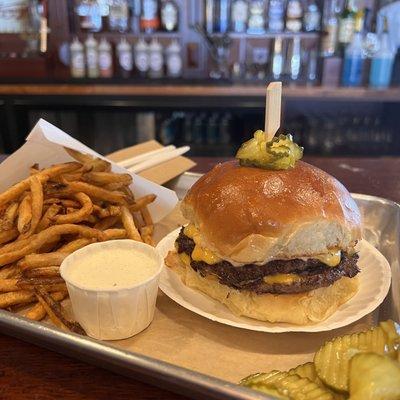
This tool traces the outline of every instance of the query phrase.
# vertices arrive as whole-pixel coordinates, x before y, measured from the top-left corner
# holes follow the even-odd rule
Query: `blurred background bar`
[[[265,85],[272,80],[282,80],[284,84],[282,131],[291,134],[306,147],[306,154],[367,156],[400,155],[400,11],[400,1],[374,0],[68,0],[0,0],[0,152],[10,153],[19,147],[38,118],[45,118],[100,152],[107,153],[153,138],[165,144],[191,145],[191,156],[232,156],[242,141],[263,125],[265,100]]]

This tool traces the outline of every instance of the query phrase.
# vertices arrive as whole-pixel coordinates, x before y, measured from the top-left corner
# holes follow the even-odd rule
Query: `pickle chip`
[[[328,391],[318,386],[318,385],[307,378],[303,378],[295,374],[289,374],[288,372],[272,371],[269,373],[252,375],[242,380],[240,384],[244,386],[249,387],[267,394],[276,395],[275,392],[282,398],[292,400],[334,400],[333,395]]]
[[[373,352],[384,355],[387,351],[387,344],[388,340],[387,336],[382,328],[378,326],[367,331],[336,338],[324,344],[316,353],[314,359],[315,366],[318,377],[328,386],[340,392],[348,392],[348,385],[349,361],[356,354],[360,352]]]
[[[350,362],[349,386],[350,392],[350,400],[400,400],[400,364],[392,359],[386,356],[373,353],[361,353],[354,356]]]

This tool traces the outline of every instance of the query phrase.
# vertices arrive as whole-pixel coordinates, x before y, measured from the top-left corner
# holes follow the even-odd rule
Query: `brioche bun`
[[[313,324],[324,320],[334,313],[338,307],[348,301],[358,291],[358,277],[351,278],[343,277],[330,286],[320,288],[303,293],[289,294],[264,294],[260,295],[249,291],[240,291],[219,283],[216,277],[209,275],[203,277],[189,266],[182,263],[176,251],[171,251],[165,260],[168,267],[178,274],[185,285],[191,288],[196,289],[227,306],[235,315],[248,317],[263,321],[273,322],[282,322],[303,325]]]
[[[325,172],[300,160],[294,168],[286,170],[270,170],[240,166],[236,161],[219,164],[194,184],[185,197],[181,205],[182,214],[196,226],[200,233],[202,245],[213,251],[221,258],[234,264],[265,263],[274,259],[291,259],[327,253],[329,249],[340,249],[345,251],[351,248],[361,236],[360,213],[350,194],[340,182]],[[322,289],[322,293],[327,293],[328,289]]]

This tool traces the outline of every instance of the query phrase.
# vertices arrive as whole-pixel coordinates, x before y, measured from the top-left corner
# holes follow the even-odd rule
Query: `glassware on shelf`
[[[273,78],[276,80],[280,79],[282,75],[283,71],[283,67],[284,63],[282,49],[283,41],[281,37],[276,37],[274,43],[272,58],[271,66]]]
[[[140,23],[141,31],[148,33],[152,33],[160,29],[160,21],[158,13],[159,9],[158,8],[158,0],[142,0],[141,9],[141,14]]]
[[[129,9],[127,0],[109,0],[109,16],[108,14],[109,29],[112,31],[116,31],[122,33],[128,31],[129,15]]]
[[[97,0],[78,0],[77,4],[75,9],[80,21],[80,28],[83,30],[93,32],[97,32],[101,31],[103,26],[102,19],[102,10]]]
[[[307,6],[304,15],[304,30],[307,32],[315,32],[320,30],[321,15],[320,10],[316,1],[314,0],[308,0],[307,2]]]
[[[154,38],[151,42],[148,48],[149,56],[149,74],[148,74],[150,78],[159,78],[163,76],[163,66],[164,62],[163,55],[163,50],[162,46],[158,40]]]
[[[285,4],[284,0],[270,0],[269,4],[268,13],[268,29],[272,32],[283,32],[285,25],[284,21],[285,9]]]
[[[99,53],[99,76],[103,78],[109,78],[113,77],[114,72],[113,67],[112,52],[112,48],[110,43],[107,39],[103,37],[100,42],[98,49]]]
[[[266,20],[265,11],[266,5],[264,0],[250,0],[248,25],[247,32],[251,34],[261,34],[265,32]]]
[[[163,0],[161,3],[161,25],[164,31],[170,32],[177,31],[179,22],[179,10],[177,5],[174,0]]]
[[[299,79],[301,70],[301,42],[300,38],[297,36],[293,38],[293,39],[290,51],[290,57],[289,61],[290,67],[290,78],[292,82],[296,82]]]
[[[212,34],[214,31],[214,24],[216,7],[215,6],[215,0],[205,0],[205,14],[204,16],[205,24],[204,28],[207,33],[208,34]]]
[[[130,14],[131,14],[130,23],[130,29],[133,33],[137,34],[140,32],[140,28],[141,8],[141,0],[129,0]]]
[[[144,39],[140,38],[137,42],[134,47],[134,60],[135,66],[139,74],[139,76],[144,77],[147,75],[149,68],[149,52],[148,45]]]
[[[77,37],[75,37],[70,46],[70,73],[73,78],[81,78],[85,77],[85,66],[84,47]]]
[[[334,55],[336,50],[338,37],[338,30],[339,26],[338,11],[339,11],[338,4],[338,0],[329,0],[324,3],[324,9],[323,34],[321,44],[321,53],[322,57],[330,57]]]
[[[248,14],[249,10],[249,5],[247,0],[233,0],[231,8],[231,31],[237,33],[241,33],[246,31],[247,27]]]
[[[230,23],[230,1],[228,0],[219,0],[216,4],[215,23],[214,27],[214,31],[220,33],[224,33],[228,32]]]
[[[356,17],[358,9],[357,5],[355,0],[347,0],[344,8],[340,16],[339,23],[338,38],[338,42],[342,49],[346,47],[352,40],[355,29]]]
[[[125,37],[122,37],[120,41],[117,46],[117,57],[118,61],[119,73],[121,77],[126,78],[130,77],[132,72],[133,66],[133,58],[132,47]]]
[[[286,16],[286,29],[291,32],[300,32],[302,28],[303,8],[300,0],[289,0],[287,5]]]
[[[167,77],[180,77],[182,74],[183,60],[182,62],[181,46],[177,40],[173,40],[167,47],[165,51],[166,55],[166,61]]]

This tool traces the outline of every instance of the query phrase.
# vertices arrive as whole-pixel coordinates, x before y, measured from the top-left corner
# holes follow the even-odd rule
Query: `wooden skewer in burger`
[[[237,160],[219,164],[193,185],[182,202],[181,209],[184,216],[189,222],[181,231],[175,243],[176,250],[169,253],[165,263],[178,274],[187,286],[201,291],[224,304],[235,314],[270,322],[284,322],[302,325],[316,323],[327,318],[358,291],[356,242],[361,238],[360,213],[350,194],[340,182],[325,172],[300,160],[304,150],[295,143],[290,135],[274,136],[280,125],[281,82],[273,82],[267,89],[267,99],[265,132],[257,131],[252,139],[242,145],[236,156]]]

